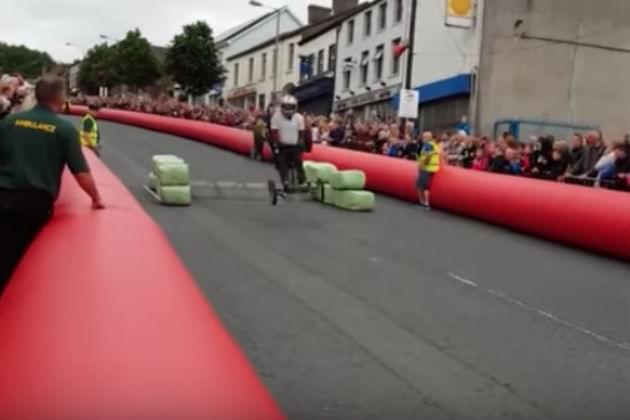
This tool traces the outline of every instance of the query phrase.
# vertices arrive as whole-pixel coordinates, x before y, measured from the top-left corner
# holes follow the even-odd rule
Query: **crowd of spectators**
[[[510,175],[630,190],[630,139],[628,135],[621,141],[606,142],[601,132],[576,133],[568,140],[545,136],[530,138],[528,142],[519,142],[511,133],[505,133],[498,139],[471,136],[466,118],[464,116],[453,132],[440,133],[444,163],[477,171],[485,171]],[[357,118],[350,112],[343,115],[321,116],[306,114],[305,119],[309,138],[312,142],[412,160],[416,160],[422,145],[422,139],[412,123],[400,124],[394,117],[375,114],[368,120]],[[93,101],[98,101],[100,106],[203,121],[245,129],[254,129],[269,118],[269,111],[264,112],[227,106],[190,105],[164,95],[154,99],[146,95],[131,95],[127,94],[98,99],[79,96],[74,99],[73,103],[86,105]]]
[[[72,103],[79,105],[95,104],[100,107],[133,111],[207,122],[245,129],[252,129],[256,116],[256,110],[224,106],[190,105],[186,102],[178,100],[167,95],[161,95],[156,98],[143,94],[136,95],[130,94],[122,94],[101,98],[97,98],[78,95],[72,99]]]
[[[34,105],[34,95],[33,97],[34,87],[26,81],[18,72],[13,74],[6,74],[0,75],[0,120],[10,113],[17,112],[28,109]]]

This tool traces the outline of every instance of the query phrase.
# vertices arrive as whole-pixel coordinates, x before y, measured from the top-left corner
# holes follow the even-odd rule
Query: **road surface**
[[[629,419],[630,413],[630,272],[627,264],[444,213],[421,211],[413,205],[379,196],[374,213],[356,214],[308,202],[284,203],[273,209],[268,203],[264,191],[250,193],[249,199],[229,194],[231,198],[213,199],[205,187],[199,185],[192,208],[159,207],[142,189],[153,154],[174,153],[188,160],[197,183],[220,180],[264,182],[275,174],[271,167],[206,145],[158,133],[102,122],[103,158],[165,231],[209,300],[290,419]]]

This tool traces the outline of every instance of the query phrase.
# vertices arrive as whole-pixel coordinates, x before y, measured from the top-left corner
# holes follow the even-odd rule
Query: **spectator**
[[[550,136],[540,136],[536,145],[532,157],[532,169],[531,171],[533,176],[543,178],[548,176],[550,170],[552,158],[554,138]]]
[[[332,124],[331,122],[330,137],[330,141],[333,146],[337,146],[341,145],[344,140],[345,135],[345,131],[338,123],[334,122]]]
[[[611,152],[608,153],[601,157],[595,165],[594,168],[597,172],[595,185],[600,186],[602,181],[612,181],[618,176],[617,167],[617,163],[626,159],[627,155],[626,152],[626,148],[624,144],[620,142],[613,145]]]
[[[563,179],[565,174],[569,168],[571,163],[571,157],[568,143],[565,141],[556,141],[553,146],[552,158],[548,173],[544,174],[543,178],[558,181]]]
[[[506,161],[505,152],[507,149],[507,143],[504,139],[500,139],[496,145],[490,145],[490,152],[491,156],[489,164],[489,168],[491,172],[499,173],[503,172],[506,165]]]
[[[595,169],[595,165],[603,155],[605,151],[602,135],[600,131],[593,131],[588,134],[586,140],[586,145],[580,158],[572,169],[571,173],[576,176],[585,178],[586,177],[593,177],[598,173]]]
[[[457,124],[456,129],[457,132],[463,132],[466,136],[470,136],[471,132],[471,128],[469,123],[468,121],[468,117],[469,116],[466,115],[462,116],[460,122]]]
[[[521,175],[522,171],[521,158],[519,153],[516,149],[512,148],[508,148],[505,152],[505,157],[503,161],[503,166],[500,172],[508,175]]]
[[[570,159],[571,157],[571,165],[572,167],[576,166],[581,159],[584,151],[584,143],[583,136],[578,133],[574,133],[572,137],[571,144]]]
[[[485,149],[480,147],[475,150],[475,157],[472,164],[472,169],[478,171],[484,171],[488,170],[489,163],[489,159],[487,153]]]

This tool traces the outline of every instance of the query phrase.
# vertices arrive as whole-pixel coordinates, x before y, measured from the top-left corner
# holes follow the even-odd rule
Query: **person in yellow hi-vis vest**
[[[98,106],[95,104],[90,104],[88,111],[83,117],[80,124],[80,141],[82,146],[90,148],[98,156],[100,156],[100,135],[97,122],[94,116],[98,110]]]
[[[418,159],[419,173],[417,180],[417,188],[419,193],[420,205],[426,209],[430,209],[430,194],[432,178],[440,169],[442,161],[442,148],[440,144],[440,139],[435,138],[432,132],[427,131],[422,134],[423,145]]]

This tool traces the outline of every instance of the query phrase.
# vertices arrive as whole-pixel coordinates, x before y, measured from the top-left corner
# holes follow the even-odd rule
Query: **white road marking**
[[[448,276],[457,281],[468,286],[482,291],[495,297],[519,307],[525,310],[536,314],[551,321],[605,343],[626,351],[630,352],[630,343],[619,342],[571,322],[558,317],[546,311],[530,305],[503,293],[495,290],[484,287],[475,282],[452,273],[448,273]]]

